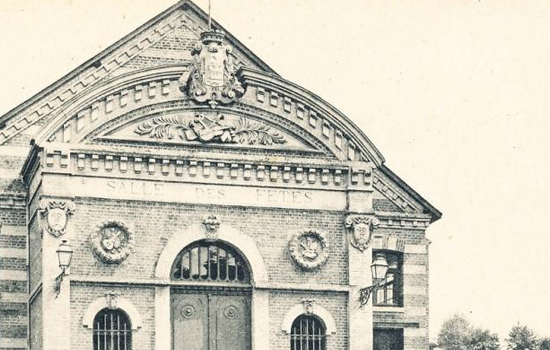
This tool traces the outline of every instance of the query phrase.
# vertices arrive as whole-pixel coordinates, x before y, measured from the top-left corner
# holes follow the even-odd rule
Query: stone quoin
[[[384,157],[350,119],[316,95],[284,79],[215,21],[209,26],[209,16],[191,1],[182,0],[24,103],[0,118],[0,275],[0,348],[39,350],[168,350],[175,349],[226,350],[337,350],[428,349],[428,246],[425,229],[442,214],[384,165]],[[375,281],[370,270],[375,257],[388,271]],[[361,289],[379,283],[364,306],[360,301]],[[71,253],[68,267],[63,274],[58,264],[63,254]]]

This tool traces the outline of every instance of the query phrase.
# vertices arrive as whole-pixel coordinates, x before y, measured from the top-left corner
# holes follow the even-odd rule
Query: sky
[[[338,108],[358,125],[384,155],[388,166],[443,213],[443,218],[427,230],[430,241],[430,337],[435,338],[442,322],[454,313],[462,313],[478,326],[487,328],[504,338],[511,327],[518,323],[528,325],[541,335],[550,336],[550,267],[548,253],[550,226],[550,167],[548,163],[550,143],[550,1],[468,0],[385,1],[381,0],[212,0],[212,16],[282,76],[314,92]],[[0,115],[13,108],[173,4],[177,0],[0,0],[0,63]],[[207,10],[208,0],[196,0],[198,5]]]

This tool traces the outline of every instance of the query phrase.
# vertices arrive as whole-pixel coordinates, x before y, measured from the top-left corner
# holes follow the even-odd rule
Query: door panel
[[[374,329],[374,350],[404,350],[403,335],[403,329]]]
[[[222,295],[214,293],[195,294],[177,293],[172,293],[172,306],[173,350],[251,350],[250,327],[250,295]]]
[[[250,350],[250,310],[248,297],[244,296],[212,296],[210,299],[210,325],[211,345],[210,350]]]
[[[208,345],[208,301],[206,295],[184,294],[176,294],[172,296],[172,313],[173,335],[173,350],[209,350]]]

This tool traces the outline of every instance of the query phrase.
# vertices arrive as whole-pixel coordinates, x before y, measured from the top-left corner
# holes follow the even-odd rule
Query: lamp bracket
[[[61,286],[63,281],[64,276],[66,275],[65,270],[66,269],[62,269],[62,271],[55,279],[54,290],[56,294],[56,299],[59,295],[61,290]]]

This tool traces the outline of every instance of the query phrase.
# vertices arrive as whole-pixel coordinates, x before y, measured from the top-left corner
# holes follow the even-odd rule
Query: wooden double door
[[[250,293],[244,292],[229,292],[211,291],[195,292],[172,290],[172,320],[173,350],[251,350],[251,344],[250,327],[251,323],[250,308]]]

